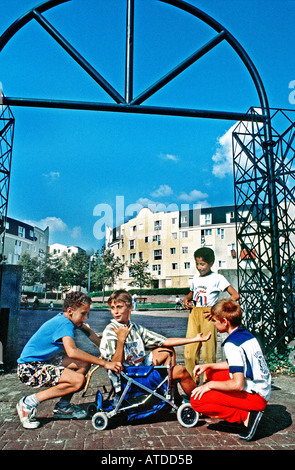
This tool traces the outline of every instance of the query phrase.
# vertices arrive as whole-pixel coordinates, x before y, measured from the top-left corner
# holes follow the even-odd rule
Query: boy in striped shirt
[[[126,290],[118,290],[113,293],[108,300],[113,318],[109,325],[104,330],[100,346],[100,351],[105,360],[109,360],[121,362],[123,366],[152,365],[168,365],[172,357],[172,378],[180,381],[180,383],[185,393],[190,394],[195,387],[195,383],[183,365],[176,365],[176,360],[174,347],[190,343],[207,341],[211,335],[210,333],[203,337],[202,332],[191,338],[167,338],[155,332],[149,330],[140,325],[130,321],[132,306],[132,297]],[[119,385],[119,377],[111,377],[116,390]],[[152,349],[148,354],[145,349]]]

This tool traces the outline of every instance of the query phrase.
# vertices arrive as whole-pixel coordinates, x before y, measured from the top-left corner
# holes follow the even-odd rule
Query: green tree
[[[117,257],[114,254],[110,249],[106,249],[103,247],[95,253],[94,259],[92,263],[91,274],[92,286],[100,289],[104,292],[106,286],[113,286],[117,278],[123,273],[124,269],[126,263],[123,262]]]
[[[65,285],[72,286],[87,287],[88,274],[89,262],[87,254],[84,252],[77,252],[79,253],[74,253],[70,255],[65,255],[65,263],[64,270],[62,278],[62,283],[65,287]]]
[[[41,278],[42,276],[40,270],[40,265],[37,257],[31,257],[31,255],[27,252],[23,252],[20,258],[19,264],[23,266],[22,284],[28,286],[32,286],[37,282],[41,282]]]
[[[43,265],[42,273],[42,277],[43,281],[46,285],[47,290],[57,289],[61,286],[63,286],[65,275],[65,256],[56,256],[50,253],[46,253]]]
[[[131,286],[138,287],[141,289],[144,287],[150,287],[153,279],[150,273],[147,271],[148,267],[148,261],[138,260],[140,261],[133,261],[129,266],[129,273],[131,278],[132,276],[133,280],[128,284]]]

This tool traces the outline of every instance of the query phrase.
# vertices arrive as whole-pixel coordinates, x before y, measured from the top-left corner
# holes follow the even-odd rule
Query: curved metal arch
[[[34,11],[42,13],[54,7],[71,0],[47,0],[37,6],[28,11],[20,17],[13,23],[7,29],[0,37],[0,52],[8,42],[14,35],[17,32],[30,21],[34,18]]]
[[[78,109],[97,110],[152,114],[184,116],[233,120],[248,119],[246,113],[211,111],[207,110],[185,109],[150,106],[138,106],[148,98],[222,41],[226,40],[243,62],[250,74],[258,94],[262,113],[259,120],[269,122],[269,108],[267,96],[260,76],[251,59],[241,45],[226,28],[206,13],[182,0],[156,0],[176,7],[195,16],[217,31],[218,35],[187,59],[134,99],[132,98],[133,54],[133,42],[134,0],[127,0],[127,15],[126,64],[126,70],[125,99],[65,40],[41,14],[46,11],[70,0],[47,0],[27,12],[14,22],[0,37],[0,52],[14,35],[31,20],[35,19],[114,100],[117,105],[96,103],[89,103],[65,101],[12,98],[3,97],[3,103],[8,105],[57,108],[68,109]],[[266,125],[266,142],[271,141],[271,127]]]

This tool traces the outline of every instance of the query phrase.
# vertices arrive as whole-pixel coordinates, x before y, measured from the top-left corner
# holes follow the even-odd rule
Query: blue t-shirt
[[[61,313],[59,313],[43,324],[31,338],[25,346],[17,362],[21,364],[37,361],[48,361],[64,351],[62,337],[69,336],[74,339],[74,332],[77,327],[74,323]]]

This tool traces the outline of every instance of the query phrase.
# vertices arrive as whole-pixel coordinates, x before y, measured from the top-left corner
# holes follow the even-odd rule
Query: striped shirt
[[[130,322],[128,326],[133,325],[133,326],[125,342],[123,366],[138,365],[142,362],[146,354],[146,349],[153,349],[162,346],[166,339],[164,336],[149,330],[138,324]],[[110,323],[104,330],[100,346],[101,353],[105,360],[111,361],[116,350],[118,339],[116,332],[112,328],[117,329],[121,324],[113,319]]]

